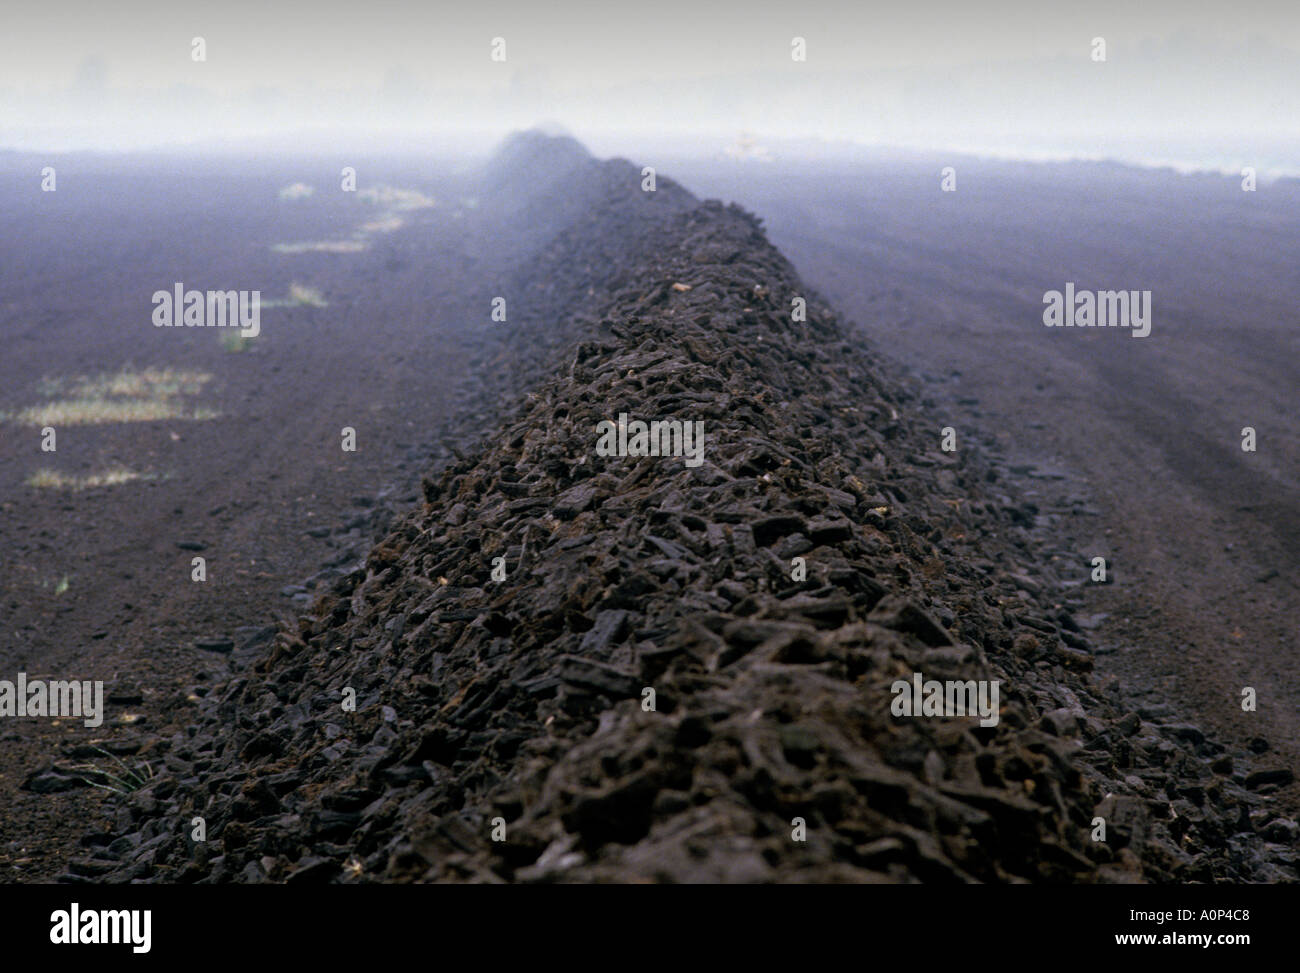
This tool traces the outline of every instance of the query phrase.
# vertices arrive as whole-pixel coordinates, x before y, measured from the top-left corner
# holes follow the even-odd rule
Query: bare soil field
[[[7,720],[0,731],[0,861],[5,880],[48,879],[62,871],[70,849],[104,795],[91,787],[44,795],[19,787],[39,767],[74,752],[98,767],[116,768],[88,745],[128,755],[138,735],[183,725],[199,691],[222,670],[229,644],[301,608],[310,594],[300,583],[324,564],[360,559],[372,541],[375,495],[389,489],[397,506],[412,502],[433,446],[426,437],[464,360],[457,336],[487,322],[487,298],[471,307],[482,250],[468,227],[472,207],[449,163],[311,160],[273,163],[183,157],[56,157],[57,191],[41,193],[39,172],[50,159],[0,155],[0,191],[7,200],[0,289],[0,470],[0,669],[7,677],[103,679],[109,701],[103,727],[92,733],[77,721]],[[150,295],[179,283],[198,290],[260,289],[264,303],[260,335],[242,344],[225,328],[154,328]],[[361,193],[340,192],[340,168],[357,166]],[[316,189],[306,198],[281,198],[281,190],[300,182]],[[41,428],[56,428],[56,452],[41,451]],[[426,199],[363,191],[384,185],[425,195]],[[192,581],[192,558],[206,558],[207,581]],[[345,425],[358,433],[355,453],[340,448]],[[303,252],[298,243],[330,245]]]

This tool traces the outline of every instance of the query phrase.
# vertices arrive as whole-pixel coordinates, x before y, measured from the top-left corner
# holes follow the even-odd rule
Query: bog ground
[[[774,168],[682,160],[660,167],[698,195],[733,198],[760,214],[791,268],[739,214],[701,206],[666,179],[650,201],[630,165],[595,163],[571,144],[515,143],[486,173],[458,160],[378,160],[358,165],[366,195],[338,193],[335,160],[202,163],[180,157],[64,160],[57,194],[38,193],[37,161],[9,155],[0,164],[0,193],[11,202],[0,287],[0,558],[0,674],[106,680],[111,706],[102,732],[56,721],[10,720],[0,727],[0,864],[9,880],[627,879],[1292,879],[1297,789],[1297,510],[1296,364],[1294,184],[1246,200],[1227,182],[1105,168],[970,164],[955,195],[940,195],[933,160],[871,159],[849,169]],[[941,739],[877,724],[833,679],[871,695],[886,672],[905,664],[1008,679],[1018,687],[1000,735]],[[702,485],[683,470],[579,470],[579,413],[594,420],[652,408],[704,412],[723,438]],[[1043,329],[1039,298],[1063,282],[1154,290],[1152,337]],[[244,344],[218,329],[154,329],[148,295],[174,284],[263,290],[262,335]],[[355,726],[307,719],[334,686],[341,651],[371,688]],[[1126,853],[1097,858],[1079,835],[1104,791],[1131,832]],[[158,778],[129,798],[84,785],[85,766],[112,767],[114,754]],[[782,328],[789,289],[806,289],[824,323],[843,317],[844,352],[828,354],[842,334]],[[645,725],[620,696],[664,679],[666,728]],[[200,807],[213,814],[215,841],[199,856],[169,831]],[[807,592],[784,590],[772,564],[805,554],[824,563]],[[537,568],[491,596],[482,559],[493,553]],[[788,859],[774,836],[792,815],[813,821],[820,838]],[[493,848],[477,826],[500,814],[521,836],[508,854]],[[953,425],[969,453],[954,468],[937,449],[939,429]],[[1095,554],[1111,560],[1114,585],[1083,584]],[[743,722],[750,710],[772,714],[771,738]],[[1259,430],[1258,453],[1240,452],[1243,425]],[[489,320],[497,295],[511,297],[507,322]],[[1259,711],[1241,713],[1243,686],[1258,690]],[[57,427],[58,451],[40,451],[44,425]],[[357,429],[357,452],[339,450],[343,426]],[[208,581],[191,581],[193,557],[206,558]]]

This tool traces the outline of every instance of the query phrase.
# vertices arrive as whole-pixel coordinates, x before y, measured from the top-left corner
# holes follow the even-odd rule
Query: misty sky
[[[1086,3],[1065,11],[1050,3],[679,2],[637,5],[589,2],[426,4],[411,2],[280,4],[227,0],[219,3],[55,3],[13,6],[0,33],[0,146],[31,148],[131,148],[180,143],[205,143],[307,130],[325,134],[380,130],[423,137],[454,132],[494,135],[541,122],[555,122],[589,142],[634,135],[733,137],[743,130],[773,141],[814,138],[928,148],[953,146],[1098,155],[1134,141],[1167,146],[1173,155],[1277,154],[1295,143],[1300,115],[1300,5],[1293,1]],[[808,61],[792,62],[789,44],[795,35],[807,38]],[[1093,36],[1107,39],[1108,61],[1097,65],[1089,56]],[[207,62],[192,62],[189,43],[196,34],[207,41]],[[506,38],[506,63],[489,59],[491,39]]]

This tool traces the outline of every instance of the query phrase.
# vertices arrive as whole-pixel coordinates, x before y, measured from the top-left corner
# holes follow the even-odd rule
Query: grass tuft
[[[300,182],[296,182],[279,190],[278,196],[282,200],[286,200],[290,201],[308,198],[313,195],[315,190],[312,186]]]
[[[353,240],[342,240],[340,241],[318,241],[274,244],[271,248],[272,252],[286,254],[298,254],[310,252],[331,253],[337,254],[362,252],[368,248],[368,244],[363,241]]]
[[[434,199],[418,191],[398,188],[386,185],[381,185],[362,190],[357,193],[358,199],[366,203],[376,205],[393,212],[402,212],[435,207],[436,203]]]
[[[117,372],[95,375],[43,379],[38,386],[39,393],[54,400],[15,411],[0,412],[0,420],[37,427],[95,425],[113,423],[157,421],[171,419],[204,420],[217,417],[217,413],[208,409],[186,409],[178,399],[179,395],[197,395],[212,375],[195,371],[153,368],[138,370],[128,368]]]
[[[135,472],[119,465],[99,473],[82,476],[66,474],[46,468],[39,469],[24,480],[27,486],[39,489],[67,490],[73,492],[89,489],[121,485],[136,481],[153,480],[158,478],[156,474]]]
[[[81,772],[80,779],[91,786],[121,794],[127,794],[138,790],[150,783],[154,778],[154,772],[148,764],[142,761],[131,767],[115,755],[98,747],[93,748],[112,762],[112,770],[90,763],[76,765],[73,769]]]

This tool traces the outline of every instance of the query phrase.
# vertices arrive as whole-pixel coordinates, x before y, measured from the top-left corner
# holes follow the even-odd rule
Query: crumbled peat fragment
[[[1296,877],[1287,859],[1251,831],[1249,812],[1259,799],[1209,766],[1223,751],[1196,734],[1164,732],[1127,712],[1074,657],[1090,658],[1086,638],[1033,620],[1058,613],[1046,574],[1033,596],[1009,578],[1036,538],[973,448],[935,463],[932,425],[905,386],[886,376],[766,240],[756,219],[737,208],[698,202],[666,179],[647,195],[634,166],[575,155],[571,145],[513,142],[492,177],[531,221],[554,229],[512,282],[509,323],[485,335],[455,462],[425,478],[425,505],[396,524],[359,569],[338,579],[293,632],[280,633],[257,664],[205,699],[195,731],[172,741],[175,757],[206,767],[201,775],[162,778],[129,797],[115,841],[113,881],[1015,881],[1272,880]],[[622,414],[703,423],[707,444],[698,467],[672,456],[596,455],[598,425]],[[998,681],[994,718],[895,716],[893,685],[920,675],[947,685]],[[550,154],[562,157],[557,180],[510,174]],[[465,447],[466,430],[510,401],[476,448]],[[206,847],[196,852],[189,821],[206,819]],[[806,320],[791,314],[793,298],[806,299]]]

